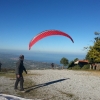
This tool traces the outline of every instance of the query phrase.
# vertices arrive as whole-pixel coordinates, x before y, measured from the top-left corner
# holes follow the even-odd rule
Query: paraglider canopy
[[[71,38],[72,37],[67,34],[67,33],[57,30],[48,30],[44,31],[37,35],[30,41],[29,46],[29,51],[33,45],[38,41],[45,37],[53,35],[61,35],[71,39],[72,42],[74,43],[73,39]]]

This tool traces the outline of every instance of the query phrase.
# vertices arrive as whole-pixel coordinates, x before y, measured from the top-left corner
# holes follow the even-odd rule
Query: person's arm
[[[23,69],[27,75],[27,73],[26,68],[23,66]]]
[[[1,66],[3,64],[1,63],[0,63]]]

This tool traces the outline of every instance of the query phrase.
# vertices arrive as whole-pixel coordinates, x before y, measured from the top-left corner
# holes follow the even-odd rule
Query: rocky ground
[[[24,73],[25,84],[24,82],[25,93],[23,93],[19,91],[16,92],[14,89],[14,85],[15,79],[14,73],[6,74],[0,74],[0,93],[3,94],[8,94],[13,95],[24,98],[32,100],[100,100],[99,94],[100,90],[100,72],[98,71],[81,71],[63,70],[54,70],[51,69],[47,70],[30,70],[26,76]]]

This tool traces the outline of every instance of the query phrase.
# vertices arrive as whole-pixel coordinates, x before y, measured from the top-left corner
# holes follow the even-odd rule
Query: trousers
[[[19,81],[20,83],[20,89],[23,90],[23,86],[24,80],[23,75],[20,75],[19,79],[16,74],[16,76],[15,87],[13,88],[17,89],[18,87]]]

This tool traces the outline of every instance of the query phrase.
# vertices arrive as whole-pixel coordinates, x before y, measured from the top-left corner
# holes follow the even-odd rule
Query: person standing
[[[14,89],[16,89],[14,90],[18,89],[18,84],[20,81],[20,91],[24,91],[23,85],[24,81],[23,74],[22,74],[24,70],[27,75],[27,73],[26,69],[23,64],[24,59],[24,55],[20,55],[19,58],[19,60],[17,61],[15,70],[16,78]]]
[[[51,66],[53,70],[54,68],[54,63],[51,63]]]
[[[1,71],[1,67],[2,63],[0,61],[0,73]]]

